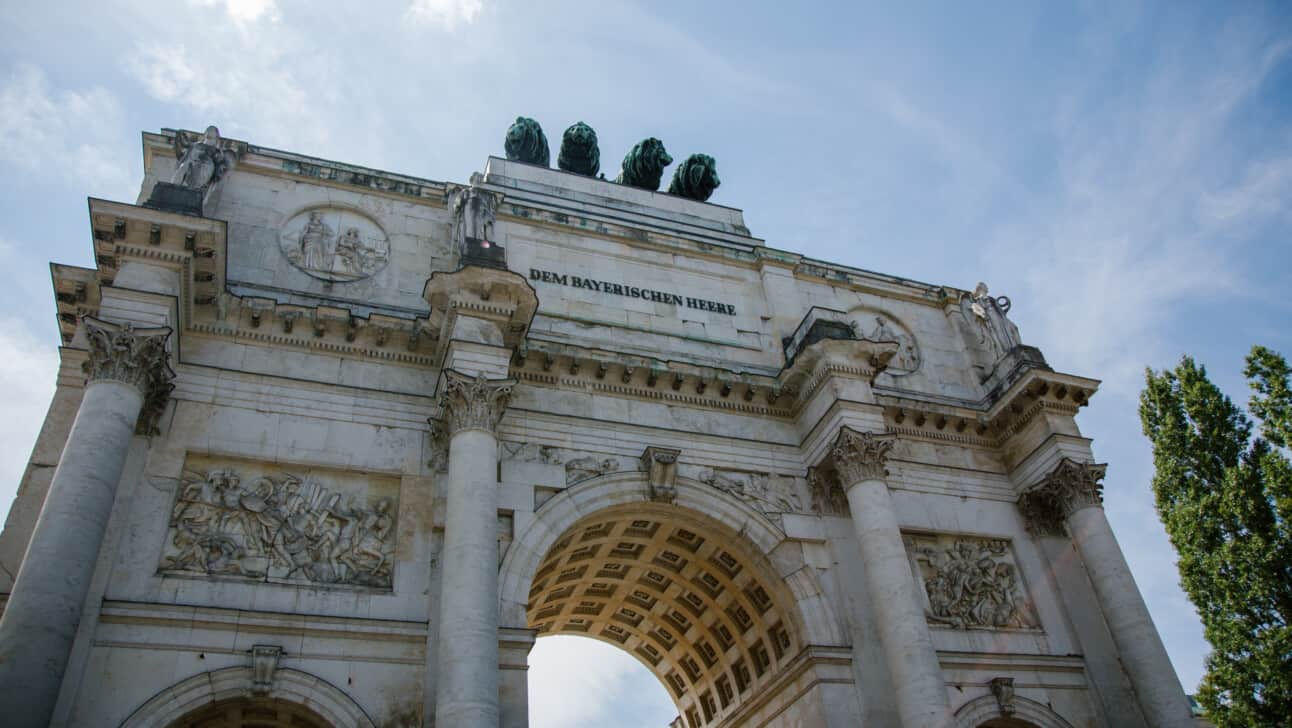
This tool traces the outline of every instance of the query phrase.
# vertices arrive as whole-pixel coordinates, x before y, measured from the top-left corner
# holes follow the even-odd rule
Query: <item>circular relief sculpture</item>
[[[364,215],[352,210],[327,207],[316,207],[303,210],[289,219],[280,232],[280,248],[285,257],[295,266],[309,275],[324,280],[342,282],[352,282],[372,276],[388,265],[390,246],[386,235],[376,222]]]

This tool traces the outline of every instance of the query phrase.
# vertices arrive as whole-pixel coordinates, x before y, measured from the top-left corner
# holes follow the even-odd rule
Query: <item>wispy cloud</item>
[[[235,23],[244,24],[263,19],[268,20],[277,20],[279,16],[276,0],[189,0],[195,5],[208,7],[220,6]]]
[[[122,106],[114,94],[99,86],[81,90],[58,90],[52,87],[44,72],[32,65],[20,64],[10,69],[0,84],[0,145],[0,159],[15,165],[25,173],[50,181],[73,177],[81,182],[84,192],[133,199],[132,185],[136,177],[119,137],[123,122]]]
[[[0,378],[8,387],[5,404],[5,416],[0,419],[0,507],[7,511],[16,491],[53,394],[58,362],[57,352],[33,335],[23,320],[7,315],[0,318]],[[0,257],[7,255],[0,250]]]
[[[437,26],[445,30],[454,30],[459,24],[468,25],[474,23],[484,9],[484,0],[413,0],[407,10],[408,17],[416,22]]]

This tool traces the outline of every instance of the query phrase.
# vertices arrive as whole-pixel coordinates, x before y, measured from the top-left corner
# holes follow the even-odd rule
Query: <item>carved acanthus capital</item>
[[[1018,506],[1024,517],[1028,530],[1034,534],[1047,535],[1063,535],[1063,522],[1074,513],[1084,508],[1102,506],[1102,480],[1106,472],[1106,464],[1082,463],[1064,457],[1055,469],[1041,481],[1019,496]]]
[[[444,414],[443,418],[450,436],[467,429],[478,429],[494,433],[504,410],[516,380],[510,379],[488,379],[482,373],[474,377],[452,370],[446,370],[444,390],[440,396]]]
[[[896,439],[891,435],[879,435],[867,432],[859,432],[843,426],[831,446],[828,456],[845,489],[855,484],[868,480],[884,480],[887,476],[886,461]]]
[[[153,434],[155,421],[164,408],[171,390],[174,373],[169,365],[166,343],[172,329],[165,327],[135,328],[129,323],[117,324],[86,316],[83,320],[89,344],[89,354],[82,367],[90,382],[112,380],[135,386],[143,394],[144,400],[137,428],[141,434]]]

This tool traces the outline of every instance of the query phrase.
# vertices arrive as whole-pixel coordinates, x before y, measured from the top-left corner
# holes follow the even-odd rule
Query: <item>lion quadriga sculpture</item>
[[[539,123],[532,118],[517,117],[516,121],[510,126],[506,134],[504,146],[507,159],[548,167],[550,163],[550,152],[547,139]]]
[[[597,137],[595,131],[584,122],[580,121],[565,130],[558,157],[558,167],[562,170],[595,178],[599,170],[600,161]]]
[[[664,168],[673,162],[672,158],[667,152],[661,140],[652,137],[641,141],[634,145],[623,160],[620,173],[616,179],[617,183],[653,191],[658,190]]]
[[[720,184],[715,161],[711,156],[703,154],[693,154],[678,166],[668,189],[669,193],[705,202]]]

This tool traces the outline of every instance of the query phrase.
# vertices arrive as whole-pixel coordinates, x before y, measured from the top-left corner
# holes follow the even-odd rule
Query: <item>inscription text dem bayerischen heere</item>
[[[530,268],[530,280],[553,283],[596,291],[603,294],[630,297],[733,316],[736,312],[734,305],[692,297],[687,297],[672,293],[648,288],[592,279],[569,274],[562,274]]]

